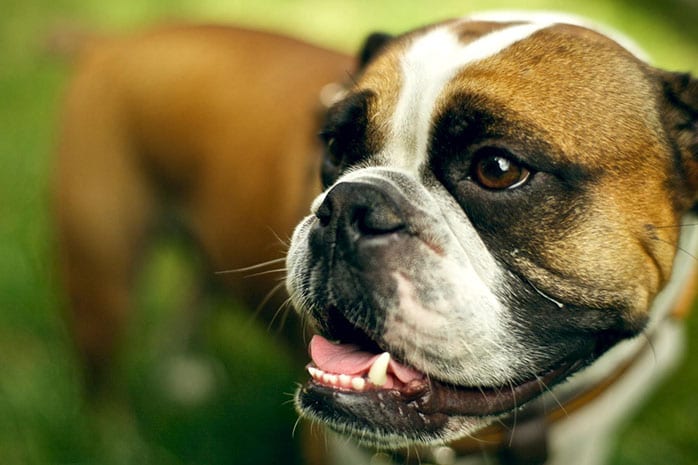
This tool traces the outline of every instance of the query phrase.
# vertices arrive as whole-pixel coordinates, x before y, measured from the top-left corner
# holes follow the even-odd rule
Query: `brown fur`
[[[91,382],[99,382],[111,363],[133,304],[132,291],[140,260],[163,203],[175,208],[204,251],[212,271],[235,269],[282,257],[279,238],[286,239],[320,187],[317,173],[321,154],[315,140],[320,113],[319,93],[324,84],[344,80],[355,64],[350,57],[288,38],[229,27],[181,25],[116,39],[99,40],[88,45],[66,97],[53,191],[63,278],[67,287],[70,307],[69,323]],[[226,284],[242,300],[256,306],[277,281],[269,275],[242,280],[244,274],[225,275]]]
[[[547,140],[568,163],[597,167],[604,175],[595,180],[599,187],[593,191],[604,193],[592,199],[589,217],[579,224],[575,239],[546,237],[546,262],[556,270],[576,270],[578,281],[595,284],[583,292],[574,286],[557,291],[571,299],[587,296],[590,307],[616,293],[642,318],[652,299],[669,277],[679,230],[665,226],[679,224],[678,210],[670,203],[673,196],[670,183],[675,168],[669,154],[668,139],[657,110],[656,90],[652,79],[648,79],[650,68],[604,36],[584,28],[568,25],[558,25],[536,33],[536,39],[518,43],[495,55],[467,67],[443,93],[437,107],[446,105],[455,92],[477,95],[498,103],[506,110],[508,120],[538,132],[541,140]],[[409,39],[393,44],[367,69],[360,82],[361,88],[376,92],[375,106],[381,110],[371,110],[371,122],[378,128],[387,127],[397,102],[398,86],[386,87],[385,75],[400,76],[398,57],[409,44]],[[456,23],[452,26],[466,44],[497,27],[507,27],[509,23],[495,25],[486,22]],[[597,240],[598,236],[615,237],[609,243],[623,245],[624,254],[636,258],[619,269],[614,253]],[[528,269],[531,274],[539,274],[541,288],[558,287],[557,278],[543,270]],[[553,45],[560,53],[545,57],[535,45],[539,40]],[[630,218],[650,218],[652,222],[631,224]],[[627,192],[633,192],[633,205],[627,203]],[[648,276],[647,282],[637,282],[637,276]],[[593,140],[588,140],[587,134],[596,134]],[[582,73],[578,63],[584,63]]]
[[[548,263],[555,269],[576,270],[581,282],[598,283],[595,290],[619,293],[638,313],[645,313],[650,301],[669,277],[678,236],[677,229],[664,227],[677,224],[680,220],[670,202],[672,195],[667,189],[673,166],[665,134],[656,110],[655,91],[646,74],[646,66],[627,53],[619,53],[618,45],[589,30],[572,26],[558,26],[538,32],[539,39],[558,48],[559,54],[544,57],[529,47],[534,41],[517,44],[491,58],[469,67],[460,82],[467,82],[468,91],[495,97],[514,115],[525,115],[526,125],[541,131],[545,128],[545,138],[574,164],[599,167],[595,191],[604,194],[592,196],[590,212],[575,233],[575,238],[561,237],[559,242],[547,238],[545,250]],[[619,254],[636,258],[620,268],[614,258]],[[614,253],[607,244],[623,244],[623,249]],[[633,218],[650,218],[650,223],[632,223]],[[580,295],[579,289],[562,290],[571,296]],[[627,204],[628,192],[633,192],[633,204]],[[637,282],[637,276],[648,276],[647,282]],[[609,237],[606,245],[596,238]],[[583,72],[574,64],[584,62]],[[595,134],[593,141],[586,138],[587,134]],[[554,83],[554,87],[546,88],[546,83]]]

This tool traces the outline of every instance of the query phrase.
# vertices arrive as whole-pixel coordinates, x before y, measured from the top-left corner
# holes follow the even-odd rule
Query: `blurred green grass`
[[[0,20],[0,464],[252,464],[293,463],[291,458],[280,455],[281,445],[290,442],[294,414],[287,402],[301,368],[292,366],[282,348],[268,342],[267,328],[251,325],[234,303],[219,297],[210,298],[198,345],[185,351],[168,336],[178,323],[176,308],[186,301],[193,277],[188,254],[176,240],[158,244],[143,274],[139,303],[141,310],[133,323],[121,366],[125,400],[90,410],[83,402],[77,369],[61,317],[63,298],[54,273],[53,236],[48,208],[48,181],[61,91],[69,75],[69,65],[46,51],[46,39],[58,26],[69,24],[99,31],[128,30],[158,21],[177,19],[241,23],[289,33],[346,50],[354,50],[368,32],[378,29],[394,32],[481,8],[562,8],[601,19],[624,30],[646,47],[658,65],[673,69],[698,71],[698,16],[690,0],[673,2],[589,1],[572,5],[557,0],[442,2],[279,0],[254,2],[206,0],[87,2],[72,0],[5,2]],[[624,431],[612,462],[617,465],[655,464],[692,465],[698,462],[698,316],[689,321],[690,349],[683,366]],[[176,396],[162,387],[171,373],[181,373],[180,378],[201,379],[203,384],[184,385]]]

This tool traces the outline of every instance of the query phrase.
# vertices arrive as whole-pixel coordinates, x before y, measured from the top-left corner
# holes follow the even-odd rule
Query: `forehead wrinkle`
[[[447,84],[466,66],[497,54],[508,47],[549,26],[552,23],[525,23],[496,30],[466,44],[460,40],[457,31],[447,25],[431,30],[423,36],[417,37],[408,45],[400,63],[401,78],[402,85],[392,121],[388,144],[384,149],[384,157],[401,167],[412,172],[418,172],[425,162],[429,137],[435,105]],[[456,26],[463,21],[456,21]]]

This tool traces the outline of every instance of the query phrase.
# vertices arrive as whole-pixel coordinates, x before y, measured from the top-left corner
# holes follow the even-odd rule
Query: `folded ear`
[[[686,196],[689,203],[688,207],[698,208],[698,80],[687,73],[677,73],[661,72],[663,95],[661,102],[661,109],[665,127],[679,158],[680,165],[683,169],[682,175],[685,179],[687,188]]]
[[[374,32],[365,39],[359,53],[359,70],[361,70],[376,56],[381,52],[386,44],[393,39],[393,36],[389,34],[381,32]]]

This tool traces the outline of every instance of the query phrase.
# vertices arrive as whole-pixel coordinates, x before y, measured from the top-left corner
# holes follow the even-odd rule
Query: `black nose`
[[[354,182],[342,182],[333,187],[326,195],[316,214],[319,221],[317,233],[323,236],[323,241],[336,241],[344,245],[348,245],[363,241],[379,238],[388,234],[395,233],[405,229],[406,222],[399,206],[399,200],[385,190],[371,184]]]

